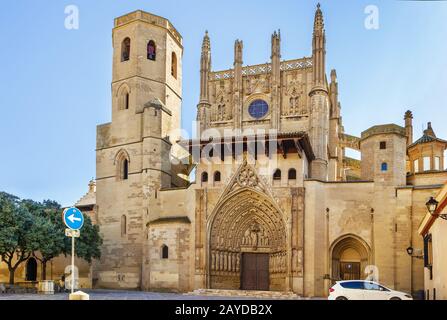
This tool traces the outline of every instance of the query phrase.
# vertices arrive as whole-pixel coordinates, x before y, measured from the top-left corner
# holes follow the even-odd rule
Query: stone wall
[[[147,264],[146,271],[149,275],[149,283],[146,283],[144,289],[158,291],[185,292],[191,290],[191,265],[190,260],[191,250],[190,245],[191,231],[191,227],[190,223],[173,219],[172,221],[167,220],[163,220],[149,225],[148,243],[147,244],[148,252],[145,263]],[[168,250],[168,258],[163,258],[162,254],[163,246],[167,246]]]

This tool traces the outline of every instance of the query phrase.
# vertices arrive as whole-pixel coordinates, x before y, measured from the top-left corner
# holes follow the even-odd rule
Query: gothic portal
[[[266,290],[284,291],[286,287],[286,277],[289,271],[287,255],[287,235],[283,215],[278,207],[262,188],[254,169],[244,165],[236,177],[235,184],[229,193],[220,201],[210,219],[209,236],[209,263],[208,268],[211,288]],[[253,279],[249,275],[254,275]]]

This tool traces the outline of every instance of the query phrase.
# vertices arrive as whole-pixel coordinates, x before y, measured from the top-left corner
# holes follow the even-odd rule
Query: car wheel
[[[397,297],[393,297],[389,300],[401,300],[401,298]]]
[[[337,296],[336,300],[348,300],[346,297],[342,296],[338,297]]]

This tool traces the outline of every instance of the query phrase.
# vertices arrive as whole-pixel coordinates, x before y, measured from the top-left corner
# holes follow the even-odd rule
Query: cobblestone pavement
[[[90,295],[90,300],[253,300],[257,298],[250,297],[208,296],[189,295],[170,293],[140,292],[136,291],[126,291],[104,290],[86,290],[85,292]],[[24,294],[0,294],[0,300],[68,300],[68,293],[59,293],[54,295]]]

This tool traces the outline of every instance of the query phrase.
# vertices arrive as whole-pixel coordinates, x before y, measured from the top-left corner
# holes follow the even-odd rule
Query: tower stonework
[[[181,119],[182,75],[181,68],[182,50],[182,38],[168,20],[142,11],[136,11],[116,19],[113,34],[112,122],[97,127],[97,204],[99,209],[98,217],[104,239],[103,253],[98,272],[98,285],[102,287],[141,288],[143,280],[142,271],[147,222],[158,217],[158,209],[150,204],[160,189],[185,185],[172,171],[169,159],[171,153],[172,141],[178,140]]]

